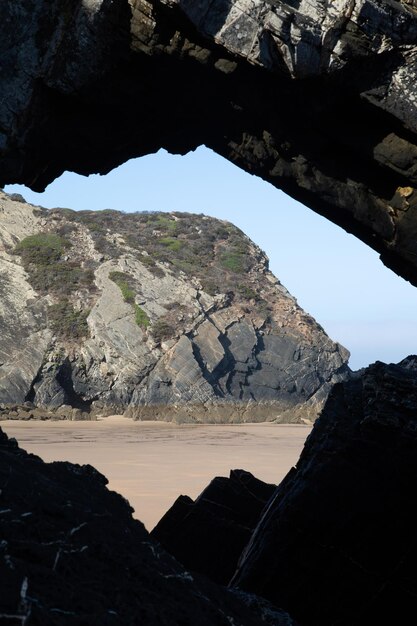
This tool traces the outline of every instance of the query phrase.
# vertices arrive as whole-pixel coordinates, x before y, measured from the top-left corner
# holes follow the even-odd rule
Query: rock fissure
[[[214,391],[216,397],[220,397],[221,398],[225,396],[219,387],[217,381],[208,371],[207,366],[204,360],[201,355],[201,352],[198,346],[192,341],[192,349],[194,357],[197,362],[199,366],[204,379],[211,385]]]

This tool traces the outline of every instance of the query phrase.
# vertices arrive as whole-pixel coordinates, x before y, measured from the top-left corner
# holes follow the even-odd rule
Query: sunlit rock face
[[[0,7],[2,42],[0,126],[0,184],[20,182],[40,190],[66,169],[81,173],[106,172],[127,159],[163,148],[182,154],[203,143],[251,173],[257,174],[354,234],[380,252],[383,262],[416,285],[416,262],[417,149],[416,142],[417,14],[415,3],[369,0],[327,2],[239,0],[198,1],[180,0],[55,1],[5,0]]]
[[[27,418],[45,417],[88,418],[98,414],[124,413],[134,418],[205,422],[294,421],[315,419],[333,384],[349,377],[348,351],[330,339],[316,321],[299,307],[296,300],[269,270],[267,256],[240,230],[227,221],[184,213],[149,213],[125,214],[116,211],[76,212],[66,209],[44,210],[0,192],[0,406],[0,417]]]

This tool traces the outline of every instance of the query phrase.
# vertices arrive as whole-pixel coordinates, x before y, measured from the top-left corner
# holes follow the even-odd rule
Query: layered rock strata
[[[333,384],[349,375],[347,350],[332,342],[315,320],[303,310],[269,270],[267,256],[236,227],[220,220],[182,213],[122,214],[112,210],[101,213],[41,209],[0,193],[0,324],[0,401],[4,406],[2,416],[27,419],[50,416],[81,419],[104,413],[124,413],[135,418],[222,422],[272,419],[286,421],[314,418]]]
[[[4,0],[1,4],[2,44],[0,124],[0,184],[20,182],[39,190],[66,169],[81,173],[106,172],[132,157],[147,154],[162,148],[181,155],[203,143],[249,172],[257,174],[362,239],[380,253],[384,263],[417,285],[417,191],[416,90],[417,60],[417,13],[415,0],[339,0],[332,2],[257,0],[119,0],[111,2],[104,0]]]

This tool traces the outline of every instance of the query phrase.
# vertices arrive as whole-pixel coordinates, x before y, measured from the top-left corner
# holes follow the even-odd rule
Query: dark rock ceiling
[[[67,169],[83,174],[105,173],[130,158],[164,149],[181,155],[203,143],[248,172],[260,176],[363,240],[380,253],[383,262],[412,283],[417,284],[417,149],[416,134],[417,14],[412,4],[373,0],[306,3],[251,0],[192,2],[185,0],[88,0],[73,2],[66,0],[5,0],[0,7],[2,30],[0,77],[0,184],[23,183],[39,191]]]

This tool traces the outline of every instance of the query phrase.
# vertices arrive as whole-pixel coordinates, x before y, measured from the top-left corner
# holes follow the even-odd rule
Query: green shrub
[[[242,284],[241,284],[237,286],[237,290],[244,298],[249,300],[252,299],[259,300],[259,294],[252,289],[252,287]]]
[[[73,219],[75,211],[69,208],[57,207],[54,208],[50,210],[50,214],[55,215],[53,214],[62,215],[68,219]]]
[[[30,282],[33,288],[40,293],[67,294],[75,291],[83,287],[87,288],[91,291],[94,287],[94,273],[91,269],[85,270],[78,266],[67,263],[60,262],[47,265],[39,265],[30,269]]]
[[[52,331],[58,336],[64,339],[77,339],[89,336],[89,330],[87,322],[87,318],[89,314],[89,310],[80,311],[75,309],[67,299],[64,299],[58,303],[51,305],[48,309],[49,324]]]
[[[151,329],[152,334],[156,342],[161,342],[171,338],[175,335],[176,331],[173,325],[171,325],[165,318],[161,317],[154,323]]]
[[[161,244],[166,247],[170,250],[174,252],[178,252],[179,251],[183,248],[184,244],[184,242],[178,239],[176,239],[172,237],[164,237],[166,238],[161,238],[157,241]]]
[[[212,296],[214,296],[217,294],[221,293],[222,291],[218,284],[213,280],[207,279],[201,281],[203,290],[204,291],[208,294]]]
[[[192,275],[198,272],[198,266],[194,263],[192,261],[180,259],[173,259],[172,261],[172,265],[181,271],[188,275]]]
[[[24,268],[28,272],[30,282],[33,288],[40,293],[67,294],[83,287],[94,290],[94,273],[92,269],[83,269],[78,261],[69,261],[62,258],[63,253],[71,247],[71,243],[63,237],[52,233],[40,233],[25,238],[15,246],[14,252],[21,257]]]
[[[158,228],[162,230],[168,230],[172,232],[176,231],[177,227],[177,223],[174,219],[162,215],[158,215],[156,218],[156,222],[155,227]]]
[[[220,260],[220,264],[223,268],[228,270],[232,272],[242,274],[245,270],[245,258],[241,253],[237,252],[228,252],[221,255]]]
[[[148,328],[150,324],[150,320],[146,313],[139,305],[135,304],[135,318],[136,324],[144,330]]]
[[[59,260],[65,249],[71,246],[70,242],[64,238],[52,233],[39,233],[27,237],[18,243],[15,248],[14,252],[21,256],[24,266],[32,263],[36,265],[46,265]]]
[[[154,267],[156,264],[155,260],[150,256],[148,255],[141,255],[140,260],[140,262],[144,265],[149,268],[152,267]]]

